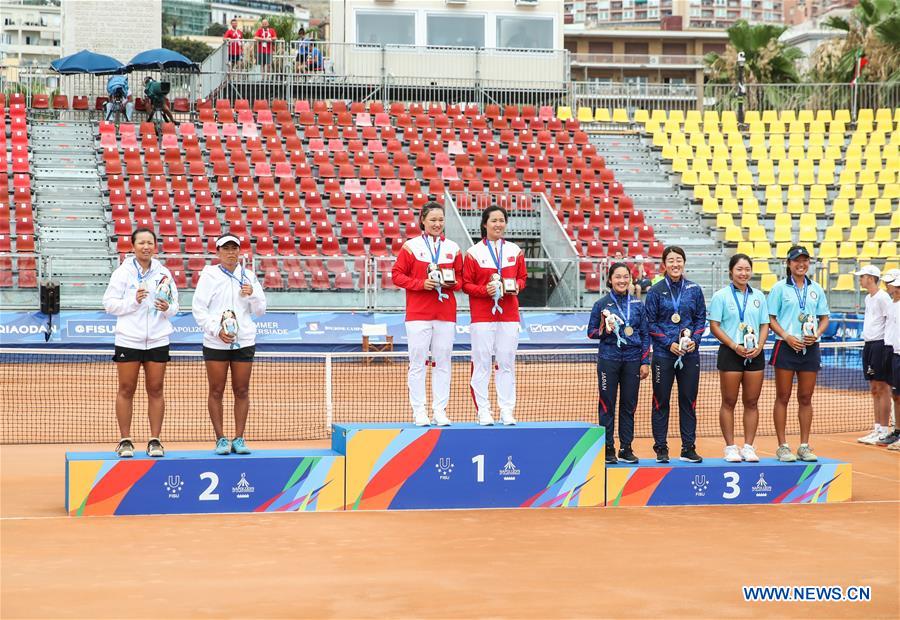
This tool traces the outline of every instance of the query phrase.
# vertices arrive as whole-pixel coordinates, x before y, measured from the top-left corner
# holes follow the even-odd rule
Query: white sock
[[[744,445],[744,449],[748,449],[748,448],[752,449],[752,444],[746,443]]]
[[[808,449],[809,445],[808,443],[802,443],[801,442],[800,447],[807,447]]]
[[[726,449],[737,449],[736,443],[735,445],[728,445],[727,444]]]
[[[879,423],[875,423],[874,426],[874,431],[875,433],[879,433],[882,431],[882,427]]]

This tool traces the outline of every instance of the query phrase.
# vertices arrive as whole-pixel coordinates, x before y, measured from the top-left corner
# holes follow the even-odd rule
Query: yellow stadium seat
[[[696,185],[694,188],[694,198],[701,201],[711,196],[708,186],[704,185]]]
[[[775,220],[773,238],[775,242],[792,242],[792,220],[790,214],[780,213],[775,216]]]
[[[699,110],[688,110],[684,117],[686,123],[690,122],[699,124],[703,119]]]
[[[764,227],[759,225],[748,228],[748,240],[752,242],[768,241],[768,236],[766,231]]]
[[[857,115],[857,124],[864,123],[871,123],[874,119],[874,111],[870,108],[863,108],[858,110]]]
[[[805,213],[806,209],[805,206],[805,202],[803,198],[798,198],[788,198],[787,205],[787,213],[794,214],[798,214]]]
[[[810,199],[807,204],[807,212],[815,214],[824,215],[826,212],[826,205],[825,200],[819,198],[814,199]]]
[[[751,124],[760,122],[760,116],[758,110],[746,110],[744,117],[744,121],[747,125]]]
[[[760,288],[765,292],[769,292],[772,288],[778,281],[778,275],[771,273],[762,274]]]
[[[885,241],[880,244],[879,257],[881,258],[890,259],[898,257],[897,241]]]
[[[817,260],[837,259],[837,244],[833,241],[827,239],[820,244],[817,253]]]
[[[839,182],[841,185],[846,184],[856,184],[856,173],[852,170],[845,167],[841,172],[839,178]]]
[[[810,199],[827,200],[828,196],[827,189],[825,185],[818,184],[810,185],[809,194]]]
[[[850,203],[848,198],[844,197],[838,197],[833,201],[832,206],[832,213],[850,213]]]
[[[782,259],[786,258],[788,252],[793,242],[780,242],[776,244],[776,258]]]
[[[668,118],[675,121],[679,123],[683,123],[685,119],[685,116],[683,111],[679,109],[670,110]]]
[[[788,159],[787,154],[783,145],[779,144],[773,144],[771,139],[770,141],[769,148],[769,159],[778,162]]]
[[[838,121],[846,124],[851,122],[851,117],[849,109],[839,109],[834,111],[833,117],[834,121]]]
[[[824,241],[833,242],[839,242],[843,240],[844,236],[843,228],[842,228],[833,224],[825,229]]]
[[[802,213],[799,218],[799,225],[802,227],[816,227],[817,223],[817,219],[815,215],[810,213]]]
[[[880,225],[876,227],[871,239],[877,242],[882,242],[891,241],[893,238],[890,231],[890,227],[886,225]]]
[[[801,160],[798,165],[797,182],[799,185],[808,186],[815,184],[817,179],[815,169],[814,169],[812,160]]]
[[[818,240],[818,235],[817,231],[815,227],[803,227],[801,226],[799,230],[798,239],[799,243],[810,244],[815,244]]]
[[[634,122],[645,124],[650,120],[650,115],[647,110],[643,109],[637,109],[634,113],[633,118]],[[598,112],[600,109],[598,107]]]
[[[666,111],[663,109],[653,109],[650,116],[651,120],[661,123],[665,123],[667,119]]]
[[[814,111],[807,109],[803,109],[798,111],[796,117],[798,121],[805,123],[809,123],[813,122],[814,118]]]
[[[875,216],[874,213],[869,212],[867,213],[862,213],[858,214],[857,219],[857,225],[864,228],[869,229],[874,228],[876,224]]]
[[[683,173],[689,169],[689,163],[687,159],[681,158],[677,158],[672,161],[672,171],[675,173]]]
[[[843,241],[839,243],[838,256],[839,259],[849,259],[857,257],[857,243],[850,241]]]
[[[771,245],[768,240],[762,240],[754,242],[753,251],[750,256],[755,259],[761,259],[760,268],[754,269],[758,273],[764,273],[768,271],[768,266],[765,260],[773,258]]]
[[[720,121],[718,112],[714,110],[705,110],[703,113],[702,120],[704,125],[708,125],[712,126],[719,125]]]
[[[804,199],[806,194],[804,187],[798,184],[789,185],[787,191],[787,195],[788,199],[796,198],[799,199]]]
[[[725,241],[731,243],[738,243],[743,241],[743,234],[741,229],[737,226],[733,226],[725,229]]]
[[[780,121],[784,124],[788,124],[793,123],[796,119],[796,115],[793,109],[781,110],[779,117]]]
[[[716,224],[718,228],[726,229],[735,226],[732,214],[728,213],[718,213],[716,217]]]
[[[669,139],[667,134],[662,131],[658,131],[653,134],[653,146],[663,148],[670,145]]]
[[[594,119],[594,115],[593,110],[589,107],[579,107],[577,111],[577,120],[581,123],[591,123]]]
[[[752,174],[746,166],[746,162],[742,162],[742,167],[737,170],[735,181],[741,185],[751,185],[755,183],[755,180]]]
[[[871,202],[869,198],[864,198],[856,198],[853,202],[853,208],[852,213],[858,215],[871,213]]]
[[[877,241],[868,240],[862,243],[862,247],[859,254],[860,258],[864,258],[868,259],[877,258],[879,251],[879,245]]]
[[[781,213],[783,213],[784,209],[782,200],[780,196],[774,196],[767,198],[766,203],[766,215],[769,216],[775,215]]]
[[[702,200],[702,205],[701,209],[704,214],[713,215],[717,215],[721,214],[718,201],[714,198],[710,197],[707,197]],[[723,225],[719,224],[720,228]]]
[[[890,225],[892,229],[900,229],[900,208],[892,213],[891,218]]]
[[[856,291],[856,285],[853,274],[839,274],[837,281],[833,289],[835,291]]]
[[[610,122],[612,119],[610,112],[607,108],[598,108],[594,112],[593,117],[593,121],[598,122]],[[579,108],[579,120],[581,120],[582,110],[587,110],[587,114],[591,113],[589,108]],[[640,113],[640,110],[636,111]],[[583,121],[586,122],[591,122],[589,121]]]
[[[731,186],[736,185],[736,180],[733,173],[730,169],[721,170],[716,173],[717,177],[720,184],[725,184]]]
[[[722,125],[732,126],[736,126],[737,122],[736,114],[734,110],[724,110],[720,116]],[[745,115],[745,122],[749,122],[747,116],[749,113],[748,111]]]
[[[886,185],[883,190],[882,195],[883,198],[888,198],[894,200],[900,199],[900,183],[891,183],[893,184]]]
[[[613,122],[620,123],[624,124],[629,122],[629,118],[627,110],[621,108],[617,108],[613,110]]]
[[[869,230],[867,227],[861,226],[857,224],[857,225],[851,228],[848,239],[852,242],[864,242],[868,240],[869,234]]]
[[[791,185],[795,183],[794,167],[791,161],[786,160],[779,163],[778,183],[783,186],[787,185]]]
[[[570,106],[559,106],[556,111],[556,115],[559,120],[567,120],[572,119],[572,112]]]
[[[737,200],[733,198],[726,198],[721,201],[720,210],[725,213],[736,214],[740,212]]]
[[[758,199],[754,196],[750,196],[748,197],[744,197],[741,201],[741,208],[744,213],[748,213],[759,214],[761,213]]]
[[[697,185],[698,181],[698,174],[693,170],[688,170],[681,174],[681,184],[689,186]]]
[[[778,112],[774,110],[764,110],[761,117],[762,122],[763,122],[770,126],[774,123],[778,123]]]
[[[705,184],[712,185],[717,183],[716,174],[710,170],[702,170],[698,175],[699,182]]]
[[[833,225],[842,229],[850,228],[851,221],[850,214],[845,211],[843,212],[833,212]]]
[[[753,243],[747,241],[743,241],[738,243],[736,249],[736,253],[740,253],[747,254],[748,256],[752,254],[753,248]]]
[[[890,199],[886,198],[877,198],[874,204],[873,213],[876,215],[887,215],[892,213]]]

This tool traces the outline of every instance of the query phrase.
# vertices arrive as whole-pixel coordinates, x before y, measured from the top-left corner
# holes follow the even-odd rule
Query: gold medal
[[[680,323],[681,319],[680,314],[676,312],[671,317],[671,319],[672,323],[676,324]]]
[[[634,331],[633,327],[629,325],[624,328],[624,334],[629,337],[633,335]]]

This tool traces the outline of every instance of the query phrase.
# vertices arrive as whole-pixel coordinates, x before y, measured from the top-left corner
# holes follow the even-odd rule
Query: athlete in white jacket
[[[220,264],[206,266],[201,273],[192,302],[192,314],[204,334],[203,351],[209,386],[208,409],[217,439],[215,453],[223,455],[231,453],[250,454],[243,437],[249,410],[249,384],[255,350],[256,324],[252,317],[265,315],[267,304],[265,294],[255,274],[240,264],[240,241],[235,235],[226,234],[217,239],[216,246]],[[225,436],[223,424],[223,395],[229,369],[234,397],[235,437],[231,442]]]
[[[152,257],[156,250],[156,235],[151,229],[138,229],[132,234],[133,256],[127,258],[113,273],[103,299],[105,311],[117,317],[114,360],[117,368],[118,386],[115,408],[121,439],[116,449],[118,456],[126,458],[134,455],[134,447],[131,437],[131,422],[133,415],[133,399],[140,369],[144,368],[151,436],[147,448],[148,456],[163,457],[164,451],[160,438],[165,407],[163,387],[166,364],[169,360],[169,336],[173,330],[170,320],[178,311],[178,294],[171,273]]]

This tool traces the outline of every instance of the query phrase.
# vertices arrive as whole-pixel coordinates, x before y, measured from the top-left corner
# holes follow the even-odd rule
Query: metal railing
[[[661,54],[657,55],[643,54],[584,53],[576,53],[571,56],[571,65],[621,65],[647,67],[651,68],[655,67],[666,68],[674,66],[688,66],[700,68],[704,67],[704,55],[677,55]]]

